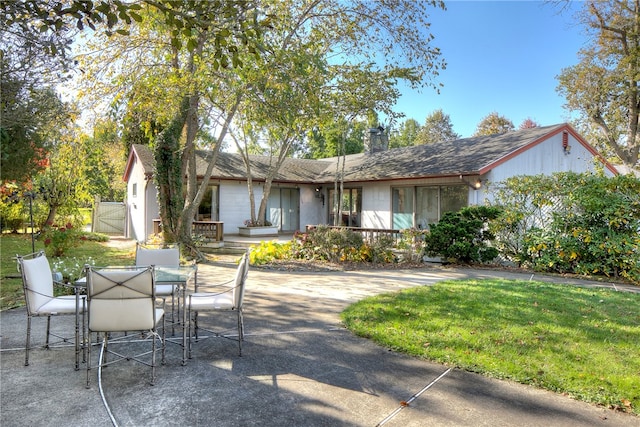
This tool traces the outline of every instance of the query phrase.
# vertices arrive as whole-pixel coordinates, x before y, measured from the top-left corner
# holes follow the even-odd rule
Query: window
[[[132,186],[132,196],[133,198],[137,197],[137,183],[133,183]]]
[[[198,208],[196,220],[201,221],[217,221],[219,217],[218,204],[218,185],[209,185],[207,190]]]
[[[356,227],[361,227],[362,196],[362,188],[345,188],[342,196],[341,205],[341,216],[339,221],[336,221],[336,217],[337,211],[334,204],[335,190],[330,188],[329,192],[329,207],[330,215],[329,219],[331,225],[336,225]]]
[[[451,186],[409,187],[392,188],[392,227],[396,229],[410,228],[414,226],[421,229],[427,229],[430,224],[437,223],[444,213],[458,210],[468,205],[468,190],[466,186],[455,185]]]

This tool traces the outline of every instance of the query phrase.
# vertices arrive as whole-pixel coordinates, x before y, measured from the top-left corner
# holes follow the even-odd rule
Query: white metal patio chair
[[[148,266],[173,267],[179,267],[180,263],[180,252],[178,247],[161,247],[157,245],[144,245],[138,242],[136,245],[136,266]],[[172,334],[175,334],[175,329],[176,319],[180,319],[180,284],[176,283],[164,283],[155,285],[155,290],[156,296],[162,298],[171,297],[171,312]],[[177,298],[177,306],[176,303],[176,296]]]
[[[196,285],[195,293],[189,295],[187,300],[188,320],[188,357],[192,358],[192,340],[194,337],[196,342],[207,337],[199,337],[199,331],[203,330],[213,334],[213,336],[237,340],[239,351],[239,355],[242,356],[242,343],[244,339],[243,303],[245,288],[249,267],[249,262],[248,253],[245,253],[240,260],[234,279],[223,283],[215,284]],[[219,311],[235,312],[237,316],[237,334],[234,338],[234,336],[224,332],[218,332],[202,328],[199,323],[198,318],[198,313],[206,311],[210,312]],[[202,290],[211,289],[207,293]]]
[[[84,326],[85,297],[79,294],[77,287],[53,280],[53,275],[47,258],[43,250],[32,254],[16,256],[22,279],[27,311],[27,324],[25,354],[25,366],[29,366],[29,354],[31,346],[31,329],[33,317],[47,317],[46,337],[44,347],[49,349],[51,344],[56,344],[62,342],[69,342],[71,338],[59,335],[51,331],[51,317],[61,315],[76,315],[74,340],[75,348],[75,370],[79,369],[79,324],[78,315],[82,313]],[[54,285],[66,287],[73,290],[73,295],[54,296]],[[62,340],[55,343],[50,343],[50,335]],[[84,339],[84,327],[83,329],[83,341]]]
[[[108,268],[98,268],[86,266],[87,286],[87,316],[89,344],[93,333],[102,334],[103,344],[103,355],[98,362],[98,368],[124,360],[132,360],[151,367],[151,385],[155,384],[156,348],[156,339],[160,338],[162,346],[162,364],[165,360],[164,308],[156,308],[156,298],[154,284],[154,267]],[[152,349],[131,355],[125,355],[110,349],[114,345],[134,344],[130,341],[139,341],[136,336],[127,334],[116,338],[114,333],[120,332],[124,333],[140,331],[144,339],[150,341]],[[87,368],[87,389],[90,385],[90,372],[92,368],[91,343],[88,347]],[[157,334],[157,325],[162,320],[162,337]],[[107,355],[117,357],[111,361],[107,360]],[[150,353],[150,360],[146,359]]]

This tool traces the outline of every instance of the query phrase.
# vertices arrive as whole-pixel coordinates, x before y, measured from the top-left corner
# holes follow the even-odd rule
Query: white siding
[[[387,229],[391,228],[391,191],[389,183],[370,183],[362,186],[362,228],[378,228]]]
[[[513,158],[497,166],[485,176],[490,185],[501,182],[514,176],[525,175],[551,175],[558,172],[574,172],[578,173],[593,172],[602,167],[602,163],[597,160],[588,149],[577,141],[573,136],[569,133],[569,144],[571,148],[569,153],[565,153],[562,146],[562,133],[559,133]],[[479,198],[490,200],[492,196],[480,189]],[[612,172],[608,169],[604,168],[606,176],[613,176]]]
[[[220,219],[224,224],[224,230],[225,234],[238,234],[237,227],[244,226],[244,221],[250,219],[250,204],[248,191],[246,182],[238,181],[231,181],[227,182],[221,182],[219,191],[220,205]],[[258,184],[254,184],[254,195],[257,208],[262,196],[262,185]]]
[[[156,207],[157,205],[154,200],[150,201],[146,199],[146,191],[145,193],[146,182],[144,172],[139,161],[135,158],[132,165],[128,183],[127,184],[127,191],[126,210],[129,216],[128,221],[128,230],[127,237],[140,241],[146,240],[145,219],[145,212],[152,202]]]
[[[324,196],[324,206],[323,203],[323,199],[316,196],[315,186],[305,186],[300,188],[300,225],[301,231],[305,230],[307,225],[314,225],[326,223],[327,219],[328,208],[326,192],[324,188],[320,193]]]

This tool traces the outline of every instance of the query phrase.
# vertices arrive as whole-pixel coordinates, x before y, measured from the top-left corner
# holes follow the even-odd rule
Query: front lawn
[[[640,413],[640,294],[543,283],[499,280],[448,281],[395,293],[367,298],[347,308],[341,315],[346,326],[357,334],[394,350],[496,378],[512,380],[566,394],[577,399],[629,412]]]
[[[16,254],[24,255],[32,252],[31,236],[27,234],[2,234],[0,238],[1,255],[0,260],[0,275],[1,279],[0,292],[0,310],[21,306],[25,304],[22,283],[15,258]],[[135,255],[133,251],[120,250],[107,246],[103,243],[92,241],[85,241],[80,246],[72,248],[61,258],[49,258],[50,265],[54,268],[54,263],[70,268],[78,264],[79,270],[89,259],[93,265],[128,265],[133,264]],[[44,250],[42,241],[35,240],[35,251]]]

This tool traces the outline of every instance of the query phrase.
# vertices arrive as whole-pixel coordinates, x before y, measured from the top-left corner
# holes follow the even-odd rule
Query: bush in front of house
[[[352,231],[344,228],[336,229],[321,225],[305,233],[299,233],[294,236],[294,244],[292,245],[293,257],[297,259],[318,260],[322,260],[331,262],[354,261],[360,256],[358,254],[364,242],[361,234]]]
[[[450,262],[467,263],[484,263],[492,261],[499,255],[498,250],[489,243],[495,238],[487,223],[496,219],[500,215],[501,211],[500,207],[484,206],[472,206],[463,208],[457,212],[446,212],[437,224],[430,225],[430,232],[425,235],[425,253],[429,256],[439,256]]]
[[[511,178],[496,189],[496,201],[505,209],[502,219],[493,224],[497,239],[497,245],[503,255],[519,264],[540,271],[589,275],[593,274],[624,278],[636,282],[640,282],[640,179],[627,175],[610,178],[594,174],[559,173],[552,176],[518,177]]]

